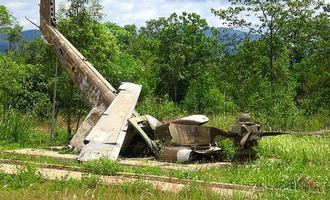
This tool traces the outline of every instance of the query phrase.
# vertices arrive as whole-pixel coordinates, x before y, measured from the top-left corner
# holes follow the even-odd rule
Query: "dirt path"
[[[162,169],[169,170],[181,170],[190,171],[194,170],[205,169],[213,167],[220,167],[231,166],[232,164],[228,162],[207,163],[193,164],[185,164],[169,163],[156,161],[151,159],[137,158],[132,158],[128,159],[119,159],[117,162],[122,165],[129,166],[135,166],[154,167],[158,167]],[[71,154],[61,154],[56,151],[40,149],[21,149],[17,150],[9,150],[3,151],[7,153],[12,153],[24,155],[37,156],[51,157],[53,158],[71,160],[75,160],[77,159],[77,155]]]
[[[257,191],[260,191],[260,188],[253,187],[241,185],[222,183],[215,182],[193,181],[184,179],[180,179],[171,177],[163,177],[157,176],[136,174],[124,173],[118,173],[113,176],[108,176],[98,175],[97,177],[105,184],[121,184],[139,180],[141,180],[152,185],[157,189],[164,191],[170,192],[177,193],[185,189],[185,187],[192,184],[203,189],[211,190],[223,196],[230,197],[235,193],[240,193],[244,197],[250,197],[254,196]],[[73,167],[57,165],[51,165],[34,163],[37,170],[43,178],[51,180],[62,179],[60,178],[66,177],[79,180],[84,176],[82,175],[89,174],[83,169],[77,167]],[[27,162],[7,160],[0,160],[0,171],[9,174],[14,174],[19,172],[24,166]]]

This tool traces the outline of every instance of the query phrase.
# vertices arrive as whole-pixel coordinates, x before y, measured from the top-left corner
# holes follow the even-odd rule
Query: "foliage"
[[[29,141],[29,137],[31,134],[31,125],[28,119],[24,118],[21,117],[20,114],[12,111],[10,113],[9,111],[7,118],[2,120],[0,124],[0,139],[2,142],[5,141],[9,143],[25,143]]]
[[[236,105],[232,101],[228,100],[224,94],[219,90],[213,77],[210,74],[206,73],[197,78],[196,80],[192,81],[189,88],[188,87],[188,92],[183,102],[183,107],[187,110],[193,113],[217,114],[222,113],[228,112],[233,113],[236,109]]]
[[[0,6],[0,33],[4,33],[5,35],[5,37],[9,43],[9,51],[15,49],[15,45],[19,42],[20,42],[22,35],[21,37],[21,32],[23,27],[18,24],[15,19],[5,6],[1,5]]]
[[[68,8],[62,6],[60,12],[60,19],[58,24],[58,28],[65,36],[85,57],[88,61],[92,63],[101,74],[106,78],[110,78],[111,71],[110,68],[111,62],[117,54],[119,49],[118,48],[116,38],[110,33],[108,28],[103,24],[98,22],[102,19],[103,14],[101,13],[102,7],[98,0],[86,1],[71,0]],[[67,131],[71,137],[72,131],[72,122],[74,118],[78,118],[78,122],[83,115],[86,114],[86,105],[80,95],[78,90],[74,87],[72,82],[64,72],[64,71],[60,69],[59,76],[58,96],[59,108],[65,114],[67,123]]]
[[[85,162],[83,163],[83,167],[91,172],[96,174],[107,175],[113,175],[119,172],[120,167],[116,162],[110,161],[106,159],[102,159],[95,161],[91,161]]]
[[[238,54],[229,59],[229,63],[237,64],[236,58],[244,64],[243,67],[253,73],[249,78],[248,74],[242,77],[258,81],[254,85],[256,88],[244,90],[245,92],[255,94],[255,91],[260,92],[266,91],[267,99],[261,98],[264,95],[258,95],[252,98],[247,103],[256,102],[258,108],[262,109],[275,108],[269,112],[260,112],[266,115],[278,115],[273,117],[275,119],[287,119],[282,113],[288,111],[287,116],[292,117],[296,111],[294,104],[302,105],[301,102],[308,102],[312,99],[317,101],[312,91],[307,88],[306,80],[310,80],[313,82],[324,79],[319,79],[312,74],[326,72],[322,67],[316,69],[312,66],[320,66],[319,62],[312,58],[313,52],[319,53],[318,48],[327,48],[327,38],[324,31],[329,32],[329,5],[320,0],[308,0],[300,1],[296,0],[278,1],[247,1],[231,1],[232,6],[227,9],[212,10],[212,12],[222,20],[225,25],[234,28],[246,28],[252,33],[257,33],[261,37],[258,42],[252,42],[254,47],[248,51],[242,52],[247,46],[240,46]],[[316,104],[309,104],[309,108],[305,107],[310,114],[319,110]],[[326,84],[318,84],[319,90],[326,93],[327,89]],[[251,20],[251,16],[259,20],[257,23]],[[240,106],[246,107],[247,104],[237,103]],[[251,65],[252,60],[257,66]],[[258,99],[262,101],[263,105],[258,102]],[[248,57],[239,57],[245,54]],[[286,127],[282,122],[280,126]],[[254,106],[252,112],[256,112]],[[259,81],[264,78],[266,81]],[[295,76],[296,80],[291,79]],[[248,65],[243,63],[247,61]]]
[[[41,182],[41,178],[39,174],[37,173],[36,169],[32,166],[26,165],[28,166],[25,166],[21,169],[18,170],[18,174],[9,176],[4,174],[0,174],[0,183],[5,186],[3,187],[14,189],[25,188],[31,186],[31,184],[34,184],[38,182]]]
[[[209,62],[216,59],[219,55],[219,46],[217,41],[213,37],[205,35],[205,31],[209,29],[206,20],[194,13],[189,13],[183,12],[182,15],[173,14],[167,18],[160,18],[157,20],[152,20],[148,21],[146,27],[141,28],[140,34],[154,42],[153,49],[154,54],[158,57],[157,63],[159,66],[159,79],[157,83],[156,94],[159,96],[168,95],[170,99],[175,102],[179,102],[183,100],[186,94],[190,81],[196,78],[204,72],[204,66]]]
[[[0,5],[0,29],[2,29],[6,27],[12,23],[12,17],[8,10],[4,5]]]
[[[226,139],[224,140],[220,140],[218,144],[223,150],[224,156],[224,161],[232,161],[234,159],[236,152],[236,148],[233,144],[233,141],[230,139]]]
[[[320,119],[327,119],[329,115],[329,52],[329,5],[320,0],[250,1],[230,1],[231,5],[228,9],[211,10],[227,26],[238,29],[244,28],[255,35],[238,44],[230,54],[225,52],[224,36],[217,32],[218,27],[210,27],[205,20],[195,13],[185,12],[147,21],[145,26],[139,29],[134,25],[120,26],[111,22],[101,23],[104,14],[99,0],[82,1],[78,0],[70,0],[68,8],[63,4],[60,9],[58,29],[116,89],[124,81],[134,82],[143,86],[141,97],[137,110],[143,114],[150,114],[164,120],[194,113],[210,114],[215,116],[216,120],[225,120],[221,125],[228,127],[227,117],[242,111],[252,113],[266,128],[279,129],[307,128],[312,127],[317,129],[326,126]],[[54,69],[57,62],[53,52],[40,38],[26,43],[20,41],[21,27],[4,6],[0,6],[0,30],[7,33],[7,39],[13,46],[0,56],[0,92],[2,120],[14,109],[23,115],[32,116],[40,121],[49,119],[54,91]],[[68,136],[60,134],[62,143],[74,134],[73,122],[81,120],[88,110],[77,89],[61,67],[59,68],[56,117],[66,121]],[[259,21],[251,20],[250,15]],[[313,125],[306,119],[312,119]],[[45,140],[41,136],[38,141]]]
[[[141,102],[138,106],[138,111],[142,113],[146,113],[155,117],[162,120],[170,120],[175,118],[179,116],[182,116],[186,114],[186,111],[184,110],[175,103],[174,102],[169,100],[168,97],[163,98],[163,99],[151,97],[146,97],[143,102]]]
[[[330,51],[329,44],[330,46],[330,41],[329,39],[325,41],[320,40],[318,44],[316,50],[312,52],[312,55],[308,58],[303,59],[301,63],[300,63],[295,66],[300,84],[299,88],[300,94],[298,97],[298,102],[301,107],[308,113],[320,113],[325,112],[329,117],[330,110],[329,112],[330,99],[329,101],[330,87],[330,70],[329,66],[330,64],[329,59],[324,59],[324,56],[329,55]]]
[[[68,142],[67,132],[60,129],[56,130],[55,137],[51,139],[53,140],[49,140],[48,133],[43,131],[37,130],[36,125],[37,123],[29,116],[22,116],[17,110],[11,109],[7,114],[6,118],[0,121],[0,144],[8,146],[14,145],[18,145],[18,147],[44,147],[51,146],[66,145]]]

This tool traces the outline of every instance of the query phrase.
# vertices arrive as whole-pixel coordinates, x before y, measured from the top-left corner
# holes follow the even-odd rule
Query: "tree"
[[[1,30],[11,25],[12,23],[12,17],[11,15],[5,6],[1,5],[0,6],[0,30],[3,31]]]
[[[299,64],[295,65],[295,71],[297,75],[299,83],[299,92],[296,98],[299,105],[305,109],[307,114],[320,113],[324,112],[325,114],[330,115],[329,107],[330,103],[330,64],[330,60],[324,58],[327,58],[330,52],[330,39],[328,34],[330,30],[330,19],[323,19],[327,22],[328,26],[321,28],[318,26],[323,34],[319,34],[319,36],[313,47],[313,51],[309,52],[309,56],[304,58]]]
[[[0,58],[0,74],[1,72],[0,81],[0,90],[2,91],[1,98],[1,102],[3,109],[3,117],[2,115],[3,120],[6,120],[6,116],[8,109],[13,106],[11,105],[16,102],[11,101],[13,97],[15,97],[18,91],[20,90],[21,86],[19,83],[19,81],[23,75],[23,67],[22,65],[17,63],[10,57],[5,55],[1,55]]]
[[[277,0],[269,0],[265,1],[255,0],[232,1],[232,6],[227,9],[222,9],[218,10],[212,9],[212,12],[222,20],[224,24],[234,28],[243,28],[248,29],[250,33],[257,33],[260,37],[258,41],[248,41],[240,47],[236,56],[227,56],[233,59],[227,59],[227,66],[233,67],[227,73],[238,70],[242,74],[238,74],[231,76],[232,87],[237,87],[236,91],[242,91],[241,100],[239,100],[239,94],[235,94],[235,90],[232,90],[237,103],[241,108],[246,107],[255,111],[269,115],[279,114],[284,111],[288,116],[276,116],[284,119],[297,112],[294,103],[302,102],[302,97],[307,98],[305,93],[312,94],[311,90],[306,90],[306,86],[305,82],[306,72],[311,72],[307,76],[313,77],[312,72],[316,73],[315,69],[322,71],[322,67],[317,63],[307,65],[306,63],[316,62],[312,55],[318,49],[327,48],[327,42],[321,42],[327,37],[325,32],[329,33],[329,4],[325,4],[323,0],[287,0],[283,1]],[[249,20],[251,16],[259,21]],[[323,85],[321,90],[326,92],[323,88],[326,84],[318,84]],[[239,84],[240,80],[245,80],[243,81]],[[323,47],[319,46],[322,43]]]
[[[119,50],[116,39],[109,31],[109,29],[103,24],[99,22],[102,18],[103,14],[101,13],[102,7],[98,0],[71,0],[69,8],[61,7],[59,17],[58,28],[63,34],[97,69],[105,78],[109,79],[111,73],[110,69],[111,61],[116,55]],[[65,113],[67,124],[67,130],[69,134],[71,134],[73,117],[78,117],[78,121],[86,109],[85,105],[77,90],[73,88],[73,83],[61,69],[59,76],[60,83],[59,88],[59,94],[58,96],[61,110]]]
[[[290,58],[290,67],[294,66],[292,65],[301,61],[309,44],[314,36],[315,32],[312,25],[319,14],[322,13],[322,7],[326,6],[323,0],[284,0],[269,0],[265,1],[257,0],[235,0],[230,2],[232,2],[232,6],[227,9],[222,9],[218,10],[212,9],[212,12],[222,20],[223,20],[223,24],[233,28],[243,28],[248,29],[251,33],[255,33],[260,35],[267,45],[268,59],[268,64],[264,74],[273,80],[277,78],[276,74],[274,74],[274,62],[279,56],[283,49],[288,49]],[[251,15],[254,19],[258,19],[257,23],[252,21]]]
[[[15,24],[14,26],[7,29],[6,33],[7,37],[7,41],[9,42],[9,48],[10,52],[11,50],[15,50],[15,45],[21,41],[22,37],[21,33],[23,28],[23,27],[18,24]]]
[[[9,51],[14,50],[15,45],[19,42],[20,42],[22,37],[21,34],[22,28],[11,14],[4,5],[0,5],[0,32],[1,32],[5,33],[7,41],[9,42]]]
[[[140,37],[148,38],[152,45],[153,50],[150,51],[157,56],[158,72],[158,77],[156,93],[159,96],[169,95],[170,99],[176,102],[181,102],[185,96],[191,80],[195,79],[204,72],[211,61],[219,58],[221,54],[220,47],[218,41],[211,36],[207,36],[205,32],[210,29],[205,19],[194,13],[187,13],[183,12],[179,17],[176,13],[167,18],[160,18],[157,20],[152,20],[148,21],[146,27],[142,27],[140,33]]]

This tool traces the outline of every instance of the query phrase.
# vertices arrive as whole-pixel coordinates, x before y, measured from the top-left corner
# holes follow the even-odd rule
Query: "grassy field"
[[[28,160],[36,162],[53,163],[69,165],[82,167],[94,174],[99,174],[110,175],[119,172],[126,172],[157,175],[191,179],[192,180],[200,180],[242,184],[271,188],[275,188],[273,190],[259,194],[258,199],[330,199],[330,175],[329,171],[330,161],[330,136],[280,136],[271,138],[264,138],[260,143],[258,148],[259,158],[254,162],[246,164],[235,164],[229,167],[217,167],[208,169],[193,171],[162,170],[156,167],[125,167],[115,163],[106,161],[90,162],[84,164],[80,164],[74,161],[68,161],[56,159],[37,157],[32,157],[1,153],[1,158],[7,158],[21,160]],[[93,193],[95,198],[107,199],[113,197],[127,199],[135,199],[142,194],[149,195],[144,198],[167,199],[185,198],[190,199],[216,199],[220,197],[215,194],[204,192],[201,196],[199,192],[188,192],[177,194],[169,194],[154,190],[150,186],[146,187],[145,183],[141,182],[123,186],[106,186],[90,178],[82,181],[64,180],[53,182],[45,181],[39,178],[27,178],[27,181],[32,181],[32,184],[24,184],[25,179],[20,175],[9,178],[3,178],[9,175],[2,175],[1,182],[2,189],[1,194],[4,198],[11,196],[24,199],[28,198],[32,199],[40,195],[49,197],[68,198],[76,196],[83,198],[86,191],[92,191],[89,195]],[[193,188],[186,188],[192,191],[199,189]],[[60,196],[55,195],[57,190]],[[24,176],[34,176],[28,174]],[[7,180],[11,180],[9,184]]]
[[[118,172],[124,172],[164,176],[168,176],[193,180],[199,180],[241,184],[272,189],[260,193],[254,198],[261,199],[330,199],[330,136],[300,136],[287,135],[282,136],[262,138],[257,149],[259,157],[256,161],[244,164],[235,164],[225,167],[217,167],[194,171],[166,170],[156,167],[130,167],[107,161],[88,162],[83,164],[73,160],[66,160],[43,157],[37,157],[1,152],[0,159],[6,159],[28,161],[40,163],[57,164],[80,167],[92,174],[112,175]],[[182,192],[178,194],[166,193],[154,189],[149,185],[141,181],[119,186],[106,186],[94,177],[87,177],[81,181],[64,179],[57,181],[46,181],[36,175],[32,168],[17,175],[12,176],[0,174],[0,199],[107,199],[111,198],[124,199],[224,199],[218,195],[211,193],[206,190],[189,186]],[[5,132],[5,136],[12,136],[15,131],[21,133],[12,137],[7,137],[11,140],[3,141],[0,145],[0,150],[29,147],[42,148],[52,145],[66,145],[66,139],[65,132],[59,132],[56,139],[50,142],[44,133],[31,130],[23,142],[20,136],[26,132],[14,119],[7,127],[14,127]],[[229,129],[235,118],[234,116],[211,117],[209,125],[225,129]],[[311,125],[305,124],[305,129],[313,129],[317,126],[322,128],[320,120],[313,120]],[[229,159],[232,152],[230,145],[223,143]],[[241,199],[240,195],[235,195],[233,199]]]

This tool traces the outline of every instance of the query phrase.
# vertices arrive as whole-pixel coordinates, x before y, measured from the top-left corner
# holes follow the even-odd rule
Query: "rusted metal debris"
[[[41,0],[40,7],[40,29],[44,36],[44,38],[54,51],[71,79],[80,91],[85,101],[89,104],[92,109],[75,136],[72,139],[69,146],[80,153],[79,160],[83,161],[96,159],[104,157],[112,160],[116,160],[119,154],[126,156],[142,156],[151,155],[160,160],[186,163],[198,161],[217,161],[222,160],[223,154],[222,148],[218,146],[218,142],[227,138],[231,139],[237,151],[236,158],[244,160],[247,159],[253,159],[257,156],[254,148],[262,137],[275,135],[288,134],[288,132],[278,132],[274,131],[268,132],[262,131],[261,126],[254,122],[248,114],[242,114],[229,131],[222,130],[217,128],[202,126],[210,120],[205,116],[201,115],[194,115],[171,121],[167,123],[162,123],[150,115],[140,116],[134,110],[141,88],[142,87],[131,83],[127,83],[122,86],[118,95],[116,90],[109,83],[78,51],[56,28],[55,9],[55,0]]]
[[[192,115],[190,116],[189,116],[174,120],[169,123],[175,124],[188,125],[201,125],[206,123],[210,120],[209,119],[207,116],[203,115]]]
[[[101,117],[104,111],[104,109],[97,106],[90,111],[90,112],[85,119],[75,135],[73,137],[70,142],[69,147],[71,149],[73,149],[78,152],[81,151],[83,144],[84,139],[86,138],[88,134],[93,128]]]

